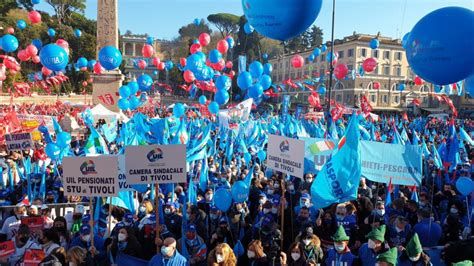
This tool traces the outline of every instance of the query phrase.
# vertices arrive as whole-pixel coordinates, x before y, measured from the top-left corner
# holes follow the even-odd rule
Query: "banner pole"
[[[108,236],[109,238],[111,233],[112,219],[112,199],[113,198],[109,197],[109,202],[108,215],[109,219],[108,228]]]
[[[159,237],[159,188],[158,184],[155,184],[155,214],[156,220],[155,225],[156,223],[155,233],[155,237]],[[160,248],[157,246],[156,245],[157,253],[161,252],[160,251]]]
[[[95,246],[94,245],[94,220],[93,203],[93,198],[91,195],[89,198],[89,203],[90,221],[89,221],[91,232],[90,231],[91,241],[91,247]],[[91,253],[91,256],[94,257],[94,254]]]
[[[283,242],[284,236],[283,238],[284,232],[284,222],[285,206],[284,202],[280,201],[281,203],[281,243],[280,247],[283,247]],[[280,181],[280,185],[282,189],[282,197],[285,197],[286,190],[285,185],[285,181],[284,183],[283,177]]]

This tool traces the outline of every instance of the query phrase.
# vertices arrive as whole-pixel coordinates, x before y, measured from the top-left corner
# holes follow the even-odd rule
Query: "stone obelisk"
[[[119,39],[118,28],[118,0],[98,0],[97,13],[97,54],[102,47],[110,45],[118,48]],[[118,102],[118,89],[122,84],[123,76],[119,69],[111,71],[104,71],[99,75],[93,75],[94,82],[93,83],[93,104],[95,105],[99,103],[113,111],[118,111],[117,100]]]

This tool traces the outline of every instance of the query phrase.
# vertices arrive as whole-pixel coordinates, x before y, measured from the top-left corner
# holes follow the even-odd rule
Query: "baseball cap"
[[[91,230],[89,225],[85,224],[83,224],[80,229],[80,234],[85,235],[90,234]]]
[[[190,232],[196,232],[196,226],[193,224],[189,224],[191,225],[188,225],[187,231]]]

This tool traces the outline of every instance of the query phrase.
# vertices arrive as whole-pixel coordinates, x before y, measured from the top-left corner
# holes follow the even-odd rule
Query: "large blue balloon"
[[[139,107],[141,103],[140,104],[140,100],[134,95],[129,98],[129,105],[131,110],[134,110]]]
[[[470,194],[474,189],[474,183],[470,178],[466,177],[460,177],[456,182],[456,187],[459,192],[464,196],[466,196]]]
[[[184,104],[180,103],[175,103],[174,107],[173,108],[173,115],[177,118],[178,118],[182,117],[185,113],[185,108]]]
[[[206,96],[202,95],[199,97],[199,103],[202,105],[206,104],[207,100]]]
[[[234,47],[235,43],[234,39],[230,36],[226,38],[226,40],[230,49],[232,49]]]
[[[215,64],[219,62],[222,58],[222,54],[216,49],[212,50],[211,50],[209,54],[209,59],[211,63]]]
[[[139,89],[142,91],[149,91],[151,88],[153,84],[153,79],[147,74],[141,74],[137,80],[138,86],[139,84]]]
[[[286,0],[273,0],[270,2],[267,0],[242,0],[242,4],[245,16],[251,25],[254,26],[256,31],[265,36],[274,39],[282,41],[287,40],[300,34],[309,28],[313,23],[317,17],[321,9],[322,4],[322,0],[294,0],[290,1]]]
[[[237,203],[241,203],[245,202],[248,198],[249,194],[249,190],[247,185],[246,185],[244,181],[236,181],[232,186],[231,193],[232,191],[232,199]]]
[[[39,39],[34,39],[33,38],[32,43],[39,51],[42,47],[42,41]]]
[[[75,29],[74,32],[75,37],[79,38],[83,35],[82,34],[81,30],[77,29]]]
[[[76,63],[77,67],[80,68],[87,67],[88,63],[88,60],[86,58],[82,57],[78,58],[78,59]]]
[[[41,64],[47,68],[54,71],[60,71],[64,69],[67,65],[68,63],[68,55],[66,51],[61,47],[55,44],[48,44],[43,47],[40,51],[39,55]]]
[[[115,69],[119,67],[122,61],[122,55],[120,51],[116,48],[113,46],[104,46],[99,52],[99,60],[101,64],[102,67],[107,70],[111,70]]]
[[[217,208],[223,212],[225,212],[230,208],[232,201],[232,196],[230,192],[226,189],[225,188],[221,188],[214,192],[214,203]]]
[[[139,90],[139,86],[137,82],[138,81],[132,81],[127,84],[127,85],[130,89],[130,93],[131,95],[135,95],[138,91]]]
[[[194,73],[201,71],[205,64],[205,58],[203,61],[201,55],[197,53],[196,53],[189,56],[188,57],[186,61],[186,65],[185,69],[188,70],[189,70]]]
[[[19,45],[18,40],[14,35],[7,34],[2,37],[2,46],[1,44],[2,49],[6,52],[12,52],[16,51]]]
[[[147,44],[152,45],[154,41],[154,38],[150,36],[146,38],[148,39],[146,40]]]
[[[268,75],[272,75],[271,74],[273,70],[273,67],[271,63],[265,63],[264,66],[264,74]]]
[[[219,112],[219,104],[217,102],[213,101],[208,105],[208,109],[210,113],[215,115],[216,114]]]
[[[21,30],[25,29],[27,25],[25,21],[21,19],[17,21],[17,27]]]
[[[316,48],[314,49],[312,54],[316,57],[320,55],[321,53],[321,49],[320,48]]]
[[[263,70],[263,65],[258,61],[254,61],[250,64],[249,69],[249,71],[253,78],[257,79],[260,78],[263,73],[264,69]]]
[[[457,7],[447,7],[433,11],[421,19],[410,32],[407,43],[406,54],[408,62],[414,72],[424,80],[439,85],[445,85],[455,83],[466,78],[473,73],[474,67],[474,53],[472,37],[474,34],[474,15],[473,11],[465,8]]]
[[[237,79],[237,84],[240,89],[245,90],[249,88],[252,84],[252,76],[249,72],[245,71],[244,71],[240,73]]]
[[[229,100],[229,94],[227,90],[223,89],[221,90],[217,90],[214,97],[214,101],[218,103],[219,105],[223,105],[227,103]]]
[[[270,88],[272,84],[272,80],[270,76],[268,75],[263,75],[260,79],[260,84],[263,88],[263,90],[266,90]]]
[[[219,90],[229,90],[232,85],[232,81],[229,77],[225,75],[222,75],[218,77],[215,83],[216,88]]]
[[[327,49],[327,45],[326,44],[322,44],[321,48],[321,52],[325,52]]]
[[[244,24],[244,32],[248,35],[253,33],[254,29],[250,24],[249,22],[248,22]]]
[[[130,88],[126,85],[124,85],[119,88],[119,95],[124,98],[126,98],[130,96],[131,94]]]
[[[52,28],[49,28],[47,32],[48,34],[48,36],[53,37],[56,35],[56,31]]]
[[[402,46],[405,50],[406,49],[408,42],[408,40],[410,32],[409,32],[405,34],[402,39]]]
[[[473,74],[467,78],[464,83],[464,88],[465,86],[466,91],[470,96],[474,98],[474,74]]]
[[[32,0],[32,4],[34,4],[35,5],[40,3],[40,0]]]
[[[59,133],[58,134],[56,138],[56,142],[58,147],[62,149],[68,147],[71,142],[71,137],[70,133],[63,131]]]
[[[48,157],[53,160],[57,160],[59,157],[60,153],[60,149],[55,143],[51,142],[47,144],[45,148],[45,152]]]
[[[311,62],[313,62],[315,58],[315,55],[314,54],[310,54],[308,57],[308,61]]]
[[[89,59],[87,66],[90,70],[93,70],[94,65],[96,64],[96,60],[92,60],[94,59],[90,60]]]
[[[378,48],[380,43],[378,39],[375,38],[373,39],[369,42],[369,46],[373,49],[377,49]]]
[[[263,94],[263,86],[257,83],[250,87],[248,92],[249,96],[255,99],[256,99]]]
[[[130,109],[130,103],[128,99],[124,98],[120,98],[118,101],[118,106],[121,110],[125,110]]]

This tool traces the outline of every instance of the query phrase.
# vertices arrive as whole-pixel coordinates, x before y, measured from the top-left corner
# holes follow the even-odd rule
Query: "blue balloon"
[[[153,84],[153,79],[147,74],[143,74],[138,77],[137,82],[141,91],[149,91],[151,88]]]
[[[272,84],[272,78],[268,75],[262,75],[262,78],[261,76],[259,83],[260,81],[260,84],[263,88],[263,90],[266,90],[270,88]]]
[[[119,109],[124,110],[130,109],[130,103],[128,99],[124,98],[120,98],[117,103],[119,108]]]
[[[216,114],[219,112],[219,104],[217,102],[213,101],[208,105],[208,109],[210,113],[215,115]]]
[[[74,32],[74,36],[78,38],[80,38],[82,35],[82,33],[80,29],[75,29]]]
[[[273,70],[273,68],[272,64],[268,63],[265,63],[264,66],[264,74],[268,75],[272,75],[271,74]]]
[[[247,152],[243,154],[245,155],[243,156],[245,161],[247,165],[250,163],[251,159],[251,154]]]
[[[193,44],[200,44],[200,43],[198,39],[194,39],[193,42]]]
[[[60,149],[55,143],[51,142],[46,145],[45,150],[46,155],[52,160],[57,160],[59,157],[60,153]]]
[[[474,74],[473,74],[467,78],[464,82],[464,86],[466,90],[467,93],[473,98],[474,98]]]
[[[147,44],[152,45],[154,41],[154,38],[150,36],[149,37],[148,36],[146,40]]]
[[[119,95],[124,98],[126,98],[130,96],[131,94],[130,88],[126,85],[124,85],[119,88]]]
[[[199,26],[201,22],[202,21],[198,18],[195,18],[193,22],[195,24],[193,25]]]
[[[248,22],[244,24],[244,32],[248,35],[252,34],[254,30],[254,28],[248,23],[250,22]]]
[[[199,102],[201,105],[205,105],[207,101],[207,100],[206,96],[202,95],[199,97]]]
[[[56,139],[57,146],[61,149],[68,147],[71,142],[71,137],[70,133],[63,131],[59,133],[58,132]]]
[[[56,35],[56,31],[52,28],[49,28],[47,32],[48,34],[48,36],[53,37]]]
[[[229,100],[229,95],[228,91],[223,89],[224,90],[217,90],[214,96],[214,101],[218,103],[219,105],[223,105],[227,103]]]
[[[318,90],[319,92],[319,94],[324,95],[326,92],[326,87],[324,86],[320,86]]]
[[[90,70],[93,70],[94,65],[96,64],[96,60],[92,60],[94,59],[90,60],[89,59],[87,66]]]
[[[315,55],[314,54],[310,54],[308,57],[308,61],[311,62],[313,62],[315,58]]]
[[[6,52],[12,52],[16,51],[19,45],[18,40],[14,35],[7,34],[2,37],[2,49]]]
[[[218,77],[215,83],[216,88],[219,90],[229,90],[232,85],[232,81],[229,77],[225,75],[222,75]]]
[[[212,50],[211,50],[209,54],[209,58],[210,62],[214,64],[219,62],[222,58],[222,54],[216,49]]]
[[[131,95],[135,95],[138,92],[139,88],[139,83],[138,85],[137,81],[132,81],[127,84],[127,85],[130,89],[130,91]]]
[[[88,60],[86,58],[82,57],[78,58],[78,59],[76,63],[77,67],[80,68],[87,67],[88,63]]]
[[[170,60],[169,60],[165,62],[165,68],[168,72],[169,71],[174,67],[174,63]]]
[[[122,55],[121,53],[116,47],[112,46],[104,46],[99,52],[99,61],[102,67],[107,70],[111,70],[115,69],[119,67],[122,61]]]
[[[460,177],[456,182],[456,187],[459,192],[464,196],[468,196],[474,189],[474,182],[468,177]]]
[[[268,54],[266,53],[265,52],[262,56],[263,59],[266,60],[268,59]]]
[[[326,44],[322,44],[321,48],[321,52],[326,52],[327,48]]]
[[[185,69],[188,70],[189,70],[194,73],[201,71],[205,65],[205,61],[202,60],[202,56],[200,54],[196,53],[189,56],[188,57],[186,61],[186,65]]]
[[[320,55],[321,53],[321,49],[320,48],[316,48],[314,49],[312,54],[316,57]]]
[[[227,189],[223,188],[219,188],[214,194],[214,203],[217,208],[223,212],[225,212],[230,208],[232,201],[232,196],[230,192]]]
[[[380,43],[378,39],[375,38],[373,39],[369,42],[369,46],[373,49],[377,49],[379,47]]]
[[[231,49],[234,47],[235,43],[234,39],[230,36],[229,37],[228,36],[226,40],[227,42],[230,50]]]
[[[250,87],[248,92],[249,96],[255,99],[256,99],[262,95],[263,93],[263,87],[258,82]]]
[[[384,143],[387,139],[387,136],[385,134],[381,136],[382,143],[383,141]]]
[[[154,76],[158,75],[158,71],[156,70],[154,70],[153,73],[153,75],[156,75]]]
[[[399,91],[404,91],[406,87],[407,86],[403,83],[401,83],[401,85],[400,83],[398,87]]]
[[[326,61],[329,62],[331,62],[331,53],[329,53],[331,52],[327,53],[326,57]],[[337,55],[334,53],[332,53],[332,59],[333,61],[337,59]]]
[[[242,90],[245,90],[249,88],[252,84],[252,76],[249,72],[245,71],[244,71],[240,73],[237,79],[237,83],[238,87]]]
[[[266,154],[266,153],[263,149],[261,150],[257,153],[258,160],[259,158],[260,162],[263,162],[265,160],[267,155]]]
[[[406,54],[408,62],[413,71],[424,80],[437,85],[445,85],[455,83],[464,79],[473,73],[474,59],[474,52],[472,38],[474,35],[474,14],[472,10],[459,7],[447,7],[433,11],[421,19],[410,32],[407,43]]]
[[[175,103],[174,107],[173,108],[173,113],[174,117],[178,118],[182,117],[185,113],[185,108],[184,104],[180,103]]]
[[[26,22],[23,20],[21,19],[17,21],[17,27],[21,30],[25,29],[27,26]]]
[[[32,4],[34,4],[35,5],[40,3],[40,0],[32,0]]]
[[[131,110],[134,110],[140,106],[140,104],[141,104],[139,99],[135,96],[131,96],[129,99],[129,105]]]
[[[32,43],[39,51],[42,47],[42,41],[39,39],[34,39],[33,38]]]
[[[248,187],[244,181],[236,181],[232,186],[231,192],[232,194],[232,199],[237,203],[241,203],[245,202],[248,198],[249,194],[249,190]]]
[[[410,33],[410,32],[409,32],[405,34],[402,39],[402,46],[405,50],[406,49],[408,42],[407,44],[408,40],[409,37]]]
[[[257,79],[260,78],[263,73],[264,69],[263,70],[263,65],[258,61],[254,61],[250,64],[249,69],[249,71],[253,78]]]
[[[68,55],[66,51],[61,47],[55,44],[46,44],[40,51],[39,55],[41,64],[47,68],[53,71],[60,71],[64,69],[67,65],[68,63]]]
[[[245,15],[250,24],[254,26],[256,31],[265,36],[277,40],[284,41],[299,35],[310,27],[317,17],[321,9],[322,4],[322,0],[294,0],[290,1],[286,0],[272,0],[271,2],[264,0],[242,0],[242,4]]]

